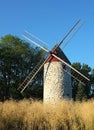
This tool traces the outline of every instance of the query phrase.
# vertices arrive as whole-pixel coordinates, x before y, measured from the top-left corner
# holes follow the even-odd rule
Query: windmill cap
[[[49,52],[54,54],[69,64],[71,64],[71,63],[64,53],[59,46],[56,50],[55,48],[57,47],[55,45],[54,48],[50,51],[52,52]],[[49,62],[56,62],[54,61],[62,62],[59,60],[55,57],[51,55],[50,55],[47,60],[46,63]]]

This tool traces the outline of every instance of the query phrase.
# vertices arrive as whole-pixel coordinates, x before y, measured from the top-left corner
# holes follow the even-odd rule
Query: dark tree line
[[[7,99],[11,97],[12,98],[19,98],[28,97],[30,94],[30,89],[25,91],[25,93],[21,94],[17,91],[17,89],[19,86],[30,72],[31,72],[34,67],[40,60],[40,59],[44,58],[44,52],[38,48],[32,48],[29,43],[26,42],[15,36],[10,35],[6,35],[0,39],[0,96],[3,100]],[[40,84],[42,79],[42,71],[40,72],[36,78],[38,79],[38,82],[33,84],[36,86],[38,85],[39,86],[43,84]]]
[[[42,98],[43,86],[43,78],[42,80],[43,74],[43,69],[39,72],[36,78],[30,86],[31,87],[28,87],[24,93],[20,94],[17,90],[17,89],[19,86],[30,72],[31,72],[34,67],[41,59],[45,58],[46,55],[44,51],[36,47],[32,47],[30,44],[25,41],[22,40],[18,37],[10,35],[5,35],[7,36],[1,37],[0,42],[0,98],[1,100],[5,100],[11,98],[18,99],[25,98],[23,97],[27,98],[32,97],[30,96]],[[76,100],[81,100],[89,98],[94,96],[94,93],[89,90],[91,90],[90,88],[91,84],[94,84],[94,69],[91,69],[88,65],[84,64],[82,65],[79,63],[74,63],[73,66],[74,67],[81,72],[90,78],[90,82],[86,86],[82,86],[81,84],[76,81],[74,85],[73,86],[73,99]]]
[[[85,79],[80,76],[80,79],[78,76],[78,79],[82,81],[84,84],[83,84],[80,82],[78,82],[73,79],[73,81],[72,85],[73,87],[72,86],[73,89],[73,99],[76,100],[80,100],[80,101],[89,99],[90,98],[94,97],[94,90],[92,89],[91,91],[91,85],[93,85],[94,83],[94,69],[91,69],[88,65],[84,64],[81,65],[78,61],[78,63],[74,63],[71,65],[75,68],[90,79],[90,81],[85,80]]]

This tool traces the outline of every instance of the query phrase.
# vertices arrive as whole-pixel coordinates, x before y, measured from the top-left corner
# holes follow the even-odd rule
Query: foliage
[[[73,87],[73,99],[76,100],[80,100],[81,101],[87,99],[91,97],[90,93],[91,85],[92,84],[94,83],[93,72],[91,68],[86,64],[82,64],[81,66],[81,63],[77,62],[75,63],[73,63],[72,66],[86,76],[91,80],[88,82],[86,81],[88,80],[86,80],[80,76],[81,77],[77,77],[77,74],[76,76],[78,79],[84,83],[84,85],[83,85],[79,82],[73,79],[73,84],[74,82]]]
[[[0,41],[0,91],[1,89],[0,94],[1,95],[3,96],[0,96],[6,99],[11,97],[14,98],[19,98],[19,96],[23,96],[24,95],[19,95],[19,92],[18,94],[17,89],[18,87],[30,72],[40,59],[44,57],[44,53],[43,51],[38,49],[39,48],[32,48],[29,43],[26,42],[15,36],[9,35],[5,35],[7,36],[2,37]],[[42,72],[41,72],[38,77],[39,80],[42,80],[41,76]],[[25,92],[24,97],[26,94]]]
[[[33,81],[32,85],[31,83],[30,85],[23,94],[20,94],[17,90],[17,89],[22,82],[23,82],[26,77],[32,70],[40,60],[45,58],[46,56],[46,55],[43,50],[40,49],[36,47],[36,48],[31,47],[30,44],[25,41],[22,40],[18,37],[10,35],[5,35],[7,36],[1,37],[0,42],[0,99],[4,100],[10,98],[18,99],[25,98],[29,98],[30,96],[37,97],[41,97],[42,99],[43,85],[43,78],[42,80],[43,74],[43,69],[41,70]],[[93,83],[94,85],[94,69],[92,69],[87,65],[85,64],[81,65],[78,61],[77,63],[73,63],[72,66],[85,75],[90,79],[90,81],[89,83],[85,81],[83,79],[83,82],[85,82],[86,86],[84,86],[78,83],[76,80],[72,79],[73,95],[73,99],[76,100],[82,100],[85,98],[87,98],[94,97],[94,92],[91,92],[90,89],[91,89],[90,87]],[[76,76],[78,79],[77,75],[76,73]],[[72,73],[74,73],[73,70]]]
[[[85,86],[80,83],[78,85],[78,88],[76,96],[76,100],[80,101],[78,100],[82,101],[87,99],[86,95],[87,97],[85,89],[86,86]]]

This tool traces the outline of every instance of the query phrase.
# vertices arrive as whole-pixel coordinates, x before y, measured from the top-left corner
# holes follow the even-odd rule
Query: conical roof
[[[56,47],[55,45],[51,52],[54,53],[57,56],[69,64],[71,64],[71,63],[62,50],[61,50],[61,48],[59,47],[56,50],[55,49]],[[51,54],[48,59],[47,62],[55,62],[55,61],[60,61],[56,57],[54,57]],[[55,51],[54,50],[55,50]]]

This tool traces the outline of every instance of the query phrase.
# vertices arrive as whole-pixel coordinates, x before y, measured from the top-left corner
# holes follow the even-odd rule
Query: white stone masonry
[[[44,102],[48,102],[48,101],[50,102],[62,100],[64,97],[71,98],[72,96],[71,80],[70,74],[69,76],[65,71],[64,73],[63,67],[63,63],[62,63],[58,61],[53,61],[55,62],[49,62],[44,65]],[[66,67],[66,70],[70,72],[70,68],[68,67]]]

